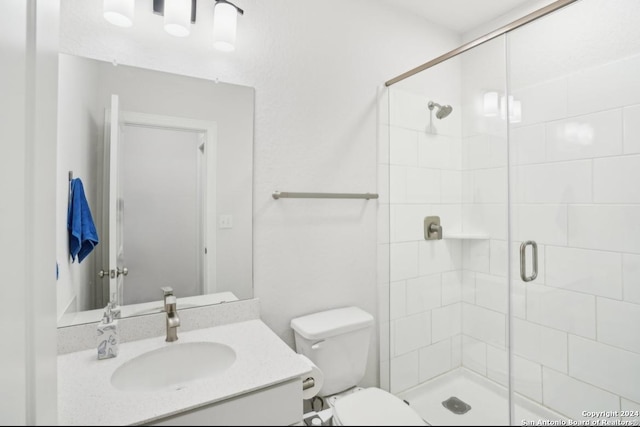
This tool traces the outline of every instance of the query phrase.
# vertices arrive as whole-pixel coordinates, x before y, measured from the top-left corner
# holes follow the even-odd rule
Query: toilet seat
[[[385,391],[378,388],[372,387],[348,395],[336,400],[333,408],[334,414],[334,426],[336,421],[340,421],[338,425],[367,425],[384,426],[395,425],[408,426],[427,425],[417,413],[401,400],[395,396]]]

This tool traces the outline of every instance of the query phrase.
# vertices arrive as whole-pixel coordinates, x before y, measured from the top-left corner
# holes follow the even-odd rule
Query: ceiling
[[[465,33],[502,15],[517,7],[524,5],[528,3],[532,3],[531,0],[384,0],[388,3],[423,17],[432,22],[460,33]]]

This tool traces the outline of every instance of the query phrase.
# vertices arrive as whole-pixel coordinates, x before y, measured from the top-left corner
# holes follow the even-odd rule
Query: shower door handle
[[[538,274],[538,254],[537,243],[534,241],[526,241],[521,244],[520,249],[520,274],[521,278],[524,282],[528,282],[532,281],[536,279]],[[533,269],[531,276],[527,276],[526,269],[526,247],[530,245],[532,246]]]

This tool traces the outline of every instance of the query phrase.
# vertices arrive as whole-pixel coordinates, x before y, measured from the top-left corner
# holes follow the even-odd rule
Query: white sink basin
[[[211,377],[221,373],[233,365],[236,359],[235,351],[227,345],[211,342],[195,342],[191,343],[173,343],[161,348],[140,355],[118,367],[111,377],[111,384],[116,388],[123,391],[142,391],[179,390],[187,386],[188,382]]]

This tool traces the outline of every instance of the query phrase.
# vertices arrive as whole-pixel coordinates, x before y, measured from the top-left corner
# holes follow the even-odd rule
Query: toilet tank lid
[[[373,324],[373,316],[360,308],[352,306],[324,311],[292,319],[291,324],[292,329],[304,338],[312,340],[328,338],[337,335],[369,327]]]

